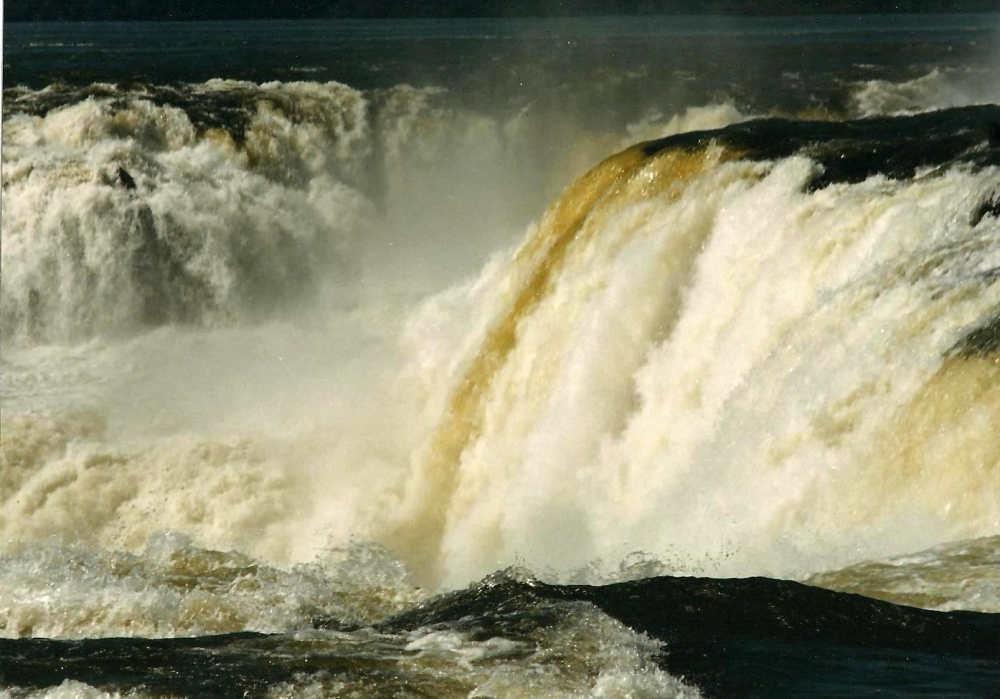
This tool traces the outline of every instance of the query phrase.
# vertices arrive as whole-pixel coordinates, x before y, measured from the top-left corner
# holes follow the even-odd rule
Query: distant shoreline
[[[833,15],[912,14],[990,14],[998,12],[997,0],[621,0],[612,4],[595,0],[430,0],[420,3],[409,0],[238,0],[220,0],[210,5],[199,0],[109,0],[100,3],[86,0],[69,5],[63,0],[7,0],[4,10],[4,23],[56,21],[200,21],[356,19],[464,19],[487,18],[575,18],[613,16],[704,16],[761,17]]]

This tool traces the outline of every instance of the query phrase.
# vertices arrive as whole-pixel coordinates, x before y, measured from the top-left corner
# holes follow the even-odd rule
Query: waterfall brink
[[[439,413],[414,455],[399,514],[383,538],[428,581],[451,581],[486,572],[513,558],[563,571],[586,565],[611,566],[637,549],[679,572],[795,574],[798,565],[839,566],[857,555],[889,555],[936,543],[939,536],[985,536],[1000,528],[996,474],[1000,457],[995,439],[998,413],[994,329],[1000,291],[997,281],[997,221],[989,205],[998,186],[995,148],[988,143],[988,110],[968,110],[952,116],[828,124],[763,121],[641,144],[601,163],[562,194],[503,266],[491,265],[468,287],[448,293],[456,312],[448,332],[465,338],[435,365]],[[429,341],[419,349],[421,363],[432,350]]]
[[[479,351],[452,392],[445,413],[423,453],[420,467],[408,486],[403,522],[398,534],[400,547],[413,552],[418,571],[437,574],[428,567],[438,554],[447,521],[449,508],[459,484],[458,469],[464,450],[481,435],[486,412],[483,401],[518,342],[518,328],[554,290],[559,279],[572,267],[587,263],[588,251],[598,244],[612,250],[626,240],[595,242],[603,234],[607,219],[624,206],[655,199],[677,200],[690,179],[729,157],[721,148],[666,151],[647,157],[639,146],[607,159],[573,184],[546,214],[536,229],[515,255],[504,287],[506,310],[487,332]]]

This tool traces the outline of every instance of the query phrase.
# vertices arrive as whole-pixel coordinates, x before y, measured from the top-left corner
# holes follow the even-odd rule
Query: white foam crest
[[[408,583],[405,569],[378,547],[356,543],[345,549],[331,551],[313,562],[282,569],[236,551],[218,551],[196,547],[184,536],[165,534],[153,536],[141,552],[101,551],[76,544],[64,546],[41,544],[0,556],[0,635],[11,637],[86,638],[121,637],[180,637],[243,631],[278,633],[309,626],[316,618],[331,618],[346,624],[369,624],[421,601],[423,593]]]
[[[996,369],[988,358],[948,355],[965,333],[988,322],[1000,304],[1000,287],[985,273],[997,260],[997,219],[986,217],[973,228],[969,216],[998,184],[997,171],[961,171],[900,182],[882,178],[805,193],[816,166],[802,157],[769,166],[729,162],[693,176],[679,196],[647,197],[590,216],[601,228],[568,254],[549,290],[516,325],[516,343],[484,390],[482,424],[462,453],[453,496],[433,506],[447,510],[438,563],[453,584],[519,559],[537,570],[571,571],[596,558],[609,569],[637,548],[678,573],[794,575],[924,548],[946,539],[992,535],[1000,529],[996,442],[1000,405],[993,383]],[[449,292],[416,318],[429,335],[454,336],[447,325],[502,314],[505,283],[518,287],[516,265],[493,295],[480,293],[480,284]],[[419,346],[411,371],[461,379],[485,332],[478,321],[464,338]],[[448,391],[426,376],[428,415],[441,414]],[[497,288],[497,268],[488,267],[482,286]],[[414,465],[418,479],[424,464],[419,453]]]
[[[863,117],[912,114],[955,107],[1000,103],[1000,82],[995,71],[967,70],[963,73],[934,69],[930,73],[908,81],[896,82],[884,80],[871,80],[854,85],[850,99],[852,116]]]
[[[641,529],[660,522],[661,542],[700,538],[701,546],[715,538],[718,553],[731,559],[711,566],[723,572],[776,574],[919,549],[943,540],[990,534],[1000,528],[995,473],[1000,457],[987,435],[999,416],[996,392],[987,388],[996,375],[990,358],[944,359],[969,328],[989,322],[1000,300],[1000,288],[979,272],[996,254],[996,219],[972,229],[967,216],[997,183],[995,171],[973,176],[957,171],[943,178],[896,184],[877,177],[854,187],[840,186],[772,205],[775,214],[765,215],[758,202],[720,225],[700,262],[701,282],[692,290],[687,311],[671,339],[643,370],[649,387],[640,416],[673,426],[651,446],[654,425],[636,420],[618,449],[634,481],[631,493],[650,509],[637,520]],[[770,239],[733,256],[750,230]],[[702,428],[685,429],[684,414],[708,417]],[[697,440],[688,454],[672,446],[693,434]],[[657,471],[668,480],[648,478],[656,462],[681,466]],[[633,449],[638,445],[652,458],[636,462]],[[663,392],[669,377],[683,377],[683,383]],[[689,357],[704,366],[692,372]]]
[[[836,186],[806,197],[797,190],[809,172],[805,161],[786,161],[746,197],[723,208],[687,296],[685,311],[668,341],[653,349],[636,379],[640,406],[621,438],[606,443],[607,466],[622,474],[627,514],[610,510],[622,539],[657,533],[645,550],[666,551],[681,558],[716,557],[703,564],[709,572],[778,574],[822,564],[815,561],[910,550],[957,535],[986,533],[1000,526],[992,488],[976,492],[974,486],[996,462],[996,453],[975,454],[948,464],[950,454],[934,454],[912,484],[898,469],[896,440],[915,439],[915,452],[934,453],[932,438],[892,424],[900,409],[924,386],[931,388],[942,357],[972,323],[983,322],[997,305],[997,285],[983,287],[967,256],[988,257],[992,248],[988,230],[970,231],[965,217],[995,179],[995,174],[977,179],[957,172],[943,179],[909,184],[890,183],[879,178],[852,187]],[[950,513],[947,498],[970,487],[980,508]],[[905,279],[906,270],[920,269],[952,247],[947,263],[923,279]],[[910,486],[930,499],[917,513],[899,495]],[[943,280],[955,285],[945,302],[930,303],[928,297]],[[946,495],[932,474],[950,470],[957,474]],[[980,443],[983,435],[958,428],[959,438]],[[634,522],[623,537],[622,519]],[[995,411],[986,395],[984,410]]]
[[[271,177],[288,181],[307,180],[322,176],[349,181],[363,179],[373,146],[368,101],[361,92],[342,84],[305,82],[285,83],[274,82],[249,87],[256,101],[256,113],[246,133],[246,151],[255,168],[267,172]],[[232,84],[224,81],[209,84],[211,89],[232,90]]]
[[[693,699],[701,696],[698,691],[660,669],[654,660],[661,651],[660,643],[632,631],[616,620],[582,603],[563,624],[541,633],[535,652],[522,661],[493,669],[487,678],[479,680],[470,697],[494,697],[564,699],[588,697],[611,699],[615,697]],[[486,653],[497,649],[461,649],[467,652]]]
[[[560,622],[530,632],[527,638],[510,639],[501,635],[478,641],[474,634],[437,625],[418,629],[401,637],[376,634],[365,630],[344,635],[325,632],[300,632],[295,635],[321,648],[328,646],[339,658],[368,660],[374,656],[395,661],[392,675],[381,672],[374,683],[363,665],[354,660],[353,673],[304,675],[270,689],[267,696],[274,698],[352,697],[356,696],[395,697],[403,690],[438,697],[503,697],[509,699],[568,699],[632,697],[636,699],[696,699],[701,696],[696,689],[660,670],[655,661],[661,650],[661,644],[632,631],[585,603],[564,611]]]
[[[627,127],[628,138],[621,143],[621,148],[627,147],[638,141],[654,140],[688,132],[723,128],[730,125],[747,121],[755,117],[742,112],[730,102],[689,107],[682,113],[673,114],[667,120],[662,113],[653,114]]]
[[[18,688],[0,689],[0,699],[143,699],[154,696],[140,691],[130,690],[124,693],[103,690],[75,680],[66,680],[57,686],[43,689],[29,690]]]
[[[992,613],[1000,613],[1000,537],[994,536],[945,543],[927,550],[879,561],[862,562],[840,570],[820,573],[809,577],[805,582],[822,587],[888,600],[896,603],[944,611],[962,610]]]

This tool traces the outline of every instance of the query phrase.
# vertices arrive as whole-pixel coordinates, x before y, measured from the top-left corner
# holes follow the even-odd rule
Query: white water
[[[245,150],[237,150],[225,133],[199,137],[184,111],[137,100],[118,111],[108,101],[88,100],[53,111],[44,118],[14,117],[5,123],[4,172],[5,200],[3,302],[5,340],[27,335],[49,340],[70,340],[168,321],[191,320],[210,323],[248,316],[258,307],[295,294],[344,255],[367,214],[365,197],[342,181],[341,170],[350,171],[363,154],[364,125],[330,124],[328,132],[316,127],[292,134],[288,121],[262,107],[250,129]],[[323,115],[354,116],[365,105],[355,90],[328,90]],[[133,192],[116,184],[118,167],[127,171],[137,187]]]
[[[327,552],[359,536],[391,546],[421,582],[455,587],[516,562],[555,578],[605,579],[661,572],[802,576],[959,540],[989,541],[1000,532],[1000,383],[993,358],[950,356],[954,343],[995,315],[1000,299],[997,219],[970,226],[970,213],[1000,185],[997,171],[953,172],[903,183],[880,178],[803,193],[816,165],[800,157],[763,165],[727,160],[722,152],[622,166],[629,180],[611,194],[604,169],[527,232],[520,251],[506,249],[526,200],[569,178],[580,159],[611,143],[742,121],[746,116],[726,103],[647,120],[614,137],[582,135],[574,155],[541,175],[517,141],[525,125],[442,111],[431,92],[400,88],[380,96],[374,122],[368,97],[343,86],[207,84],[203,90],[259,90],[275,104],[299,104],[297,115],[261,101],[242,150],[221,133],[199,137],[186,114],[138,100],[117,114],[100,99],[70,106],[41,119],[15,117],[5,122],[3,460],[0,470],[0,535],[9,606],[5,635],[185,634],[244,628],[275,630],[304,624],[313,607],[327,607],[343,569],[324,569]],[[146,210],[169,248],[153,261],[177,260],[184,273],[162,271],[156,296],[189,325],[143,330],[148,290],[136,282],[149,250],[132,243]],[[246,598],[233,579],[220,589],[177,589],[170,567],[179,556],[212,573],[256,568]],[[383,573],[365,573],[345,583],[355,598],[375,595],[371,615],[420,596],[408,582],[371,583]],[[1000,610],[995,576],[985,575],[974,595],[941,591],[928,605]],[[529,172],[509,202],[489,198],[518,178],[495,164],[509,155]],[[377,150],[386,181],[378,193],[365,178]],[[576,210],[592,212],[577,233],[556,244]],[[113,184],[118,165],[136,179],[136,193]],[[28,288],[38,289],[43,311],[30,318]],[[451,284],[411,313],[415,297]],[[491,253],[480,273],[453,285]],[[277,590],[302,590],[302,604]]]
[[[943,71],[936,69],[921,77],[899,83],[883,80],[873,80],[856,85],[851,96],[851,109],[857,117],[910,114],[954,107],[985,104],[995,104],[1000,102],[1000,79],[992,65],[955,71]]]
[[[1000,527],[1000,397],[993,357],[946,358],[965,334],[989,321],[1000,304],[1000,289],[989,274],[1000,262],[996,218],[969,225],[970,212],[999,185],[996,170],[894,182],[878,177],[855,186],[836,185],[810,195],[801,192],[816,166],[799,157],[772,165],[709,164],[683,185],[675,185],[669,157],[636,168],[626,185],[608,189],[559,261],[518,255],[514,264],[490,267],[476,283],[431,303],[412,321],[410,346],[420,348],[410,384],[425,376],[426,404],[442,414],[413,461],[414,473],[404,503],[404,522],[415,516],[440,540],[424,562],[450,581],[481,573],[514,556],[531,567],[567,570],[596,558],[612,564],[636,548],[649,553],[676,571],[787,576],[913,551],[953,539],[995,535]],[[506,323],[516,338],[499,362],[484,362],[494,327]],[[526,311],[514,307],[536,268],[554,268]],[[456,387],[483,367],[489,376],[473,376],[482,393],[455,406]],[[442,431],[463,430],[460,447],[441,459]],[[562,222],[542,220],[538,240],[551,236]],[[448,344],[443,328],[470,327]]]
[[[477,268],[486,254],[522,227],[526,209],[544,203],[548,187],[561,186],[573,173],[565,163],[538,163],[520,117],[502,121],[444,105],[439,90],[401,86],[368,94],[337,83],[256,84],[217,80],[185,88],[186,98],[203,103],[200,118],[139,94],[121,94],[107,85],[112,97],[94,97],[52,110],[41,118],[18,113],[4,121],[4,220],[2,322],[5,344],[74,341],[174,322],[213,326],[239,324],[293,311],[318,300],[321,306],[351,304],[360,278],[363,290],[421,290]],[[236,124],[199,131],[191,120],[206,117]],[[45,90],[18,96],[25,105],[46,98]],[[599,151],[582,150],[583,162],[591,163]]]

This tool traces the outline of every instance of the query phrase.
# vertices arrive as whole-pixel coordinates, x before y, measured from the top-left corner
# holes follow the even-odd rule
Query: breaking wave
[[[992,70],[966,69],[960,71],[956,70],[946,71],[935,69],[920,77],[905,81],[895,82],[884,80],[873,80],[855,85],[850,97],[850,108],[852,113],[860,117],[912,114],[957,107],[1000,103],[1000,81]]]

